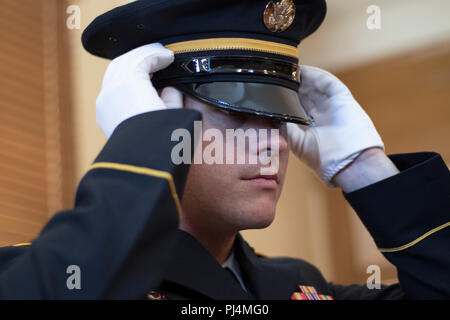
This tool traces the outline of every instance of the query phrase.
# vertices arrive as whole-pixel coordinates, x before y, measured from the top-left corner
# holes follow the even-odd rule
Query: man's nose
[[[258,133],[258,139],[260,142],[260,146],[265,144],[270,151],[273,147],[274,143],[278,143],[278,152],[281,153],[288,149],[288,145],[287,138],[285,135],[285,131],[283,128],[284,124],[281,122],[272,120],[267,118],[259,117],[250,117],[249,118],[246,124],[247,127],[255,129]],[[266,140],[267,138],[267,144],[265,141],[261,141],[262,137],[260,133],[259,129],[266,129],[267,131]],[[272,134],[272,130],[278,130],[278,135]]]

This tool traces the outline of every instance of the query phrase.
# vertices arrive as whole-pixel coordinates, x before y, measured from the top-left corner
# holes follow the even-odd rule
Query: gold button
[[[287,30],[293,23],[295,19],[296,13],[296,8],[293,0],[271,0],[267,5],[264,14],[264,22],[266,26],[270,31],[275,32],[282,32]]]

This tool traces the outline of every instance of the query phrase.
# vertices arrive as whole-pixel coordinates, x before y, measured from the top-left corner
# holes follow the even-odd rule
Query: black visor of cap
[[[267,117],[281,121],[298,123],[304,125],[312,125],[313,119],[303,108],[298,95],[301,75],[297,62],[293,60],[251,55],[247,53],[247,57],[235,54],[230,56],[198,55],[185,57],[177,56],[174,63],[168,68],[156,73],[152,80],[156,87],[174,86],[185,93],[215,107],[248,114]]]
[[[195,83],[182,84],[175,86],[181,91],[203,102],[222,109],[259,116],[286,122],[292,122],[304,125],[309,125],[313,124],[313,119],[304,109],[302,105],[297,92],[291,89],[276,85],[261,83],[237,82],[212,82],[199,84]]]

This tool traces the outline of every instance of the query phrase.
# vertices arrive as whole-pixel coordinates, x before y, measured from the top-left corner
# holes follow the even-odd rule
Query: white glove
[[[301,101],[306,110],[315,119],[315,125],[311,127],[298,126],[292,123],[288,124],[289,143],[292,151],[308,166],[313,169],[323,182],[329,187],[336,187],[331,181],[335,175],[356,159],[364,150],[374,147],[378,147],[384,150],[384,144],[373,123],[369,117],[354,98],[348,88],[335,76],[321,69],[302,65],[302,84],[299,92]]]
[[[150,74],[168,67],[174,60],[174,53],[164,47],[159,43],[154,43],[137,48],[118,57],[111,61],[106,71],[103,82],[102,88],[96,103],[97,123],[100,128],[105,134],[109,138],[120,123],[134,116],[147,112],[161,110],[168,108],[182,108],[183,104],[183,100],[181,92],[171,87],[164,89],[160,98],[150,79]]]

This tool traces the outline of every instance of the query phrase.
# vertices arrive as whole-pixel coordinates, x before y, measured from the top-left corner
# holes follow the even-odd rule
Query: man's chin
[[[267,206],[256,210],[254,208],[250,211],[246,212],[243,212],[243,215],[240,220],[240,230],[253,229],[262,229],[266,228],[270,226],[274,220],[275,216],[275,208],[271,209]]]
[[[242,230],[248,229],[246,230],[257,229],[263,229],[267,228],[272,224],[273,220],[272,218],[271,220],[261,221],[259,221],[250,225],[246,228]]]

